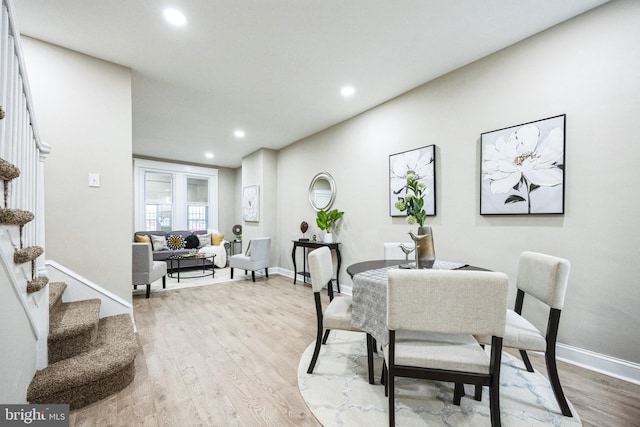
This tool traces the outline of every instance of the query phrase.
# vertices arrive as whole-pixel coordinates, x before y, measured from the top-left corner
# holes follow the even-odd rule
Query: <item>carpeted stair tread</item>
[[[51,282],[49,286],[49,312],[53,313],[62,302],[62,295],[67,286],[65,282]]]
[[[15,166],[4,159],[0,158],[0,179],[7,181],[10,181],[20,176],[20,170]]]
[[[42,403],[63,403],[70,404],[71,409],[80,408],[121,390],[133,380],[135,372],[135,358],[138,350],[138,346],[131,321],[131,317],[127,314],[123,314],[104,318],[100,320],[96,342],[92,349],[74,357],[62,360],[52,364],[36,373],[27,391],[27,401],[33,404]]]
[[[14,253],[14,263],[18,264],[22,264],[34,260],[41,255],[44,251],[42,247],[38,246],[34,246],[16,250]]]
[[[0,209],[0,223],[2,224],[23,226],[30,222],[34,219],[34,214],[28,211],[15,209],[2,208],[4,209]]]
[[[47,284],[49,281],[48,277],[44,276],[40,276],[32,280],[27,283],[27,293],[32,293],[37,292],[44,288]]]
[[[48,339],[49,363],[54,363],[65,358],[71,357],[86,351],[90,350],[95,343],[98,330],[99,314],[101,301],[98,299],[90,299],[60,304],[50,315],[50,326]]]

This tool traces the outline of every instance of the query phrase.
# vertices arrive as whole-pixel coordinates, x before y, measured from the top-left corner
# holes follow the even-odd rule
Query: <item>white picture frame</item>
[[[252,185],[250,186],[243,187],[243,202],[242,206],[243,214],[243,220],[249,222],[259,222],[259,213],[260,209],[259,202],[259,185]]]

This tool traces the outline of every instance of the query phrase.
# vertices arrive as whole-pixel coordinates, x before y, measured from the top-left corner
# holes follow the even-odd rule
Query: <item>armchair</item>
[[[166,288],[167,263],[163,261],[153,261],[152,251],[150,243],[132,243],[132,280],[134,289],[137,289],[137,285],[146,285],[146,298],[150,297],[150,285],[162,277],[163,288]]]
[[[268,269],[270,262],[270,249],[271,237],[263,237],[251,240],[245,254],[239,254],[231,256],[229,260],[230,273],[232,280],[234,275],[234,268],[244,269],[245,273],[250,270],[252,273],[252,279],[255,283],[255,271],[258,270],[264,269],[266,277],[268,278]]]

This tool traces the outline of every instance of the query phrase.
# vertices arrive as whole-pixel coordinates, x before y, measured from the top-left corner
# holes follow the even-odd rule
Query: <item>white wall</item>
[[[243,158],[241,174],[241,187],[255,185],[259,185],[259,221],[255,222],[240,222],[243,226],[243,249],[246,249],[249,240],[256,237],[272,237],[272,245],[271,250],[272,256],[272,260],[275,261],[275,240],[278,234],[277,229],[277,175],[276,171],[277,167],[277,152],[267,149],[261,149]],[[242,188],[239,196],[240,201],[239,212],[239,218],[242,219]]]
[[[309,182],[317,172],[328,171],[338,183],[334,207],[346,212],[336,236],[342,243],[343,265],[383,256],[382,242],[407,240],[410,227],[401,219],[388,216],[388,155],[432,144],[437,145],[437,216],[427,220],[434,230],[436,253],[439,259],[463,262],[505,272],[514,279],[521,250],[541,251],[569,259],[573,263],[558,341],[636,363],[640,362],[640,318],[639,253],[640,233],[637,160],[640,152],[636,139],[640,132],[640,55],[636,55],[640,38],[640,2],[620,1],[611,3],[440,78],[335,127],[326,130],[281,150],[278,156],[278,266],[292,270],[290,240],[300,237],[299,224],[304,220],[315,230],[315,214],[306,198]],[[557,216],[479,216],[479,139],[480,133],[567,113],[566,143],[566,189],[565,214]],[[343,269],[340,282],[351,283]],[[539,310],[533,310],[538,323],[543,319]]]
[[[45,163],[46,245],[46,257],[59,263],[96,283],[131,303],[131,255],[133,192],[131,165],[132,147],[131,73],[130,69],[23,36],[22,41],[41,139],[54,148]],[[88,173],[100,173],[101,187],[92,189],[88,186]]]

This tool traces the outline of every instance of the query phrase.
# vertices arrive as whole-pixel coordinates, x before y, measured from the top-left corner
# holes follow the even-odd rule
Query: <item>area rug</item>
[[[230,279],[230,268],[225,268],[216,268],[214,277],[211,276],[211,270],[209,269],[204,274],[201,269],[192,269],[180,271],[180,282],[177,281],[177,273],[173,274],[173,277],[167,276],[166,281],[166,288],[162,289],[162,278],[151,284],[151,292],[162,292],[188,288],[217,284],[232,281],[251,280],[251,276],[245,276],[243,271],[234,271],[234,279]],[[137,290],[132,291],[134,295],[139,294],[145,295],[146,290],[146,286],[139,285]]]
[[[332,331],[326,345],[322,346],[313,374],[306,374],[313,352],[314,343],[310,344],[301,357],[298,369],[298,386],[304,400],[314,415],[323,426],[365,426],[369,427],[388,426],[388,399],[384,394],[384,386],[380,384],[382,361],[381,353],[375,356],[376,385],[368,384],[365,339],[365,334],[342,331]],[[453,384],[403,378],[396,378],[396,426],[491,426],[487,386],[480,402],[473,400],[473,386],[466,386],[460,406],[453,405]],[[501,425],[524,427],[544,426],[573,427],[583,425],[572,406],[573,418],[562,416],[549,383],[539,372],[528,373],[522,362],[509,354],[503,353],[501,376]]]

